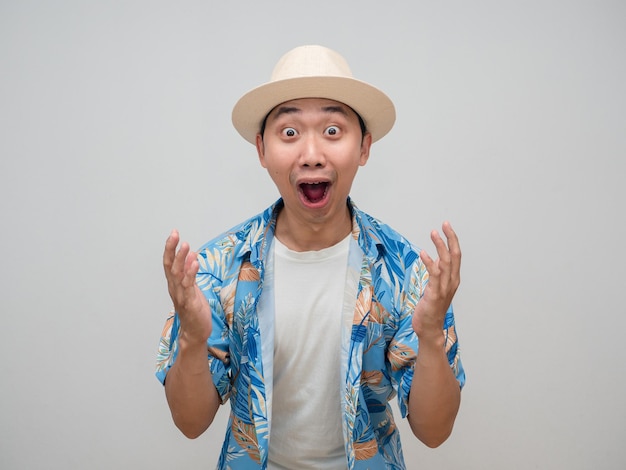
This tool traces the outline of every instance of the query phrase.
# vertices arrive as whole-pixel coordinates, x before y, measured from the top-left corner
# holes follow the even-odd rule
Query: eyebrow
[[[284,114],[295,114],[303,112],[299,107],[285,106],[280,106],[276,111],[276,113],[273,117],[273,119],[277,119]],[[339,113],[347,117],[348,113],[346,109],[342,106],[334,105],[329,105],[321,108],[323,112],[330,113]]]
[[[277,109],[276,113],[273,118],[276,119],[282,115],[285,114],[290,114],[301,113],[301,109],[294,107],[293,107],[282,106]]]

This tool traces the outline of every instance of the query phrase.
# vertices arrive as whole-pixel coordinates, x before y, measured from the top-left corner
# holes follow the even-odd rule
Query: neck
[[[285,206],[278,215],[276,226],[275,236],[286,246],[292,250],[301,252],[306,251],[315,251],[330,247],[338,243],[346,237],[352,230],[352,219],[347,204],[344,211],[331,218],[324,218],[320,221],[312,220],[302,220],[296,217]]]

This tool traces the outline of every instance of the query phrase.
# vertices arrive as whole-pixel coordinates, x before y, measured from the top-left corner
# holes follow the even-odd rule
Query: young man
[[[204,245],[196,254],[183,242],[177,252],[179,234],[174,230],[165,244],[164,266],[174,310],[167,321],[160,344],[157,375],[164,385],[174,422],[187,437],[197,437],[209,427],[220,405],[230,399],[231,413],[218,469],[368,469],[405,468],[401,447],[389,402],[397,393],[401,415],[406,416],[415,435],[428,446],[437,446],[447,439],[455,421],[465,377],[459,356],[451,302],[460,281],[460,250],[457,237],[448,222],[442,225],[447,242],[434,230],[431,236],[437,252],[436,260],[416,248],[389,227],[359,210],[348,196],[358,168],[366,164],[372,143],[387,134],[395,121],[395,110],[389,98],[376,88],[353,78],[345,60],[335,52],[320,46],[302,46],[287,53],[276,65],[271,81],[245,94],[233,109],[233,123],[242,136],[256,146],[259,159],[278,188],[281,198],[270,208]]]

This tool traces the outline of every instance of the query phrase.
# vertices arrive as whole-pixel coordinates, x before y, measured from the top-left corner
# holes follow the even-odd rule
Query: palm
[[[176,311],[179,316],[181,324],[181,333],[190,339],[198,341],[206,341],[212,332],[212,323],[210,306],[195,281],[199,266],[196,254],[190,250],[189,245],[183,241],[178,252],[175,251],[179,241],[178,232],[174,230],[168,238],[164,252],[163,263],[168,285],[168,290]]]
[[[435,229],[431,234],[431,238],[436,248],[438,256],[434,261],[424,250],[419,254],[429,274],[429,279],[422,297],[415,308],[412,321],[414,330],[419,337],[441,333],[446,313],[451,303],[455,293],[460,283],[460,272],[461,252],[457,236],[449,223],[445,222],[442,228],[447,240],[447,244]]]

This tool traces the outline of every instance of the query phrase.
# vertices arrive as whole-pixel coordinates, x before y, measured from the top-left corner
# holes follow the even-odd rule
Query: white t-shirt
[[[341,324],[350,235],[339,243],[321,251],[296,252],[289,249],[278,240],[274,239],[274,278],[275,306],[272,417],[269,452],[269,469],[324,469],[333,470],[346,469],[347,465],[343,438],[340,393],[341,382],[340,370]]]

